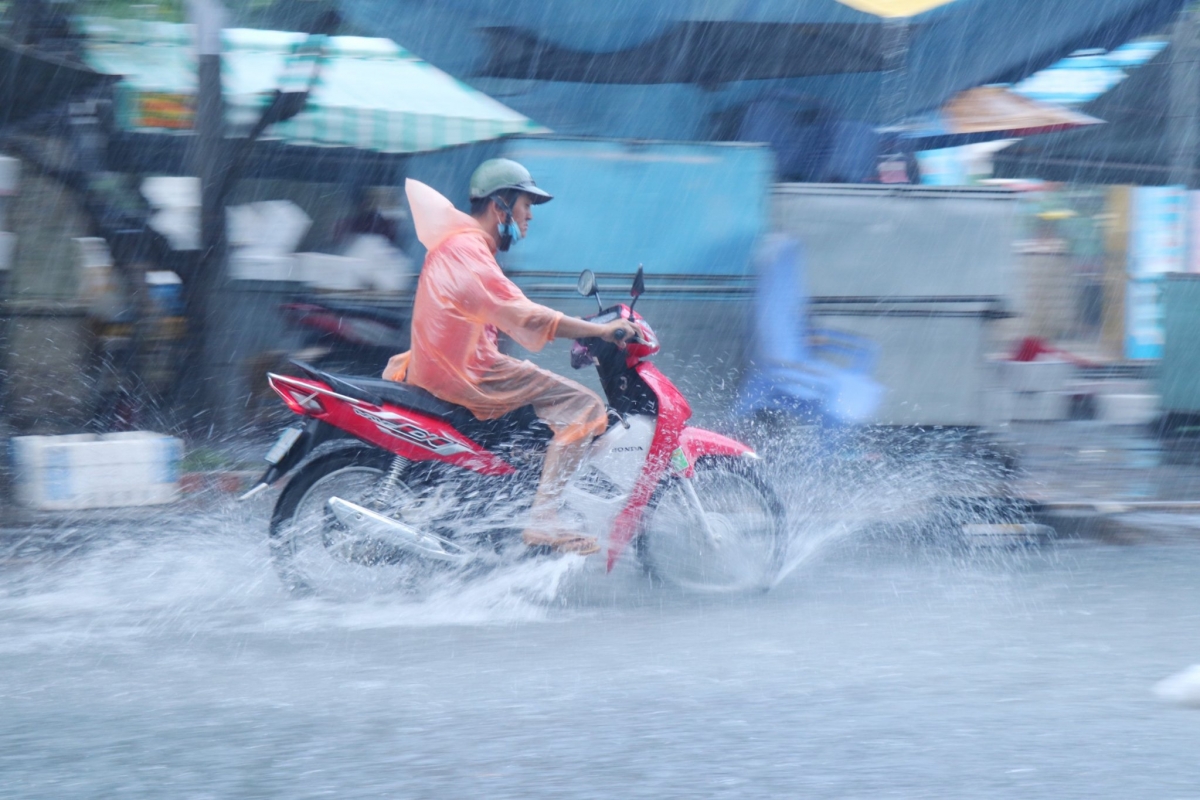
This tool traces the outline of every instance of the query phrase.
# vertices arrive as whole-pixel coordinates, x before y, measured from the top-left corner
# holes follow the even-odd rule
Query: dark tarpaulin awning
[[[352,176],[356,180],[380,184],[395,184],[402,178],[409,154],[381,153],[348,147],[297,147],[277,140],[256,142],[254,154],[241,174],[243,178],[335,183],[343,182]],[[111,136],[107,150],[110,168],[120,172],[178,175],[192,174],[191,149],[194,145],[192,138],[154,133],[118,131]]]
[[[1004,178],[1041,178],[1047,180],[1110,184],[1131,183],[1153,185],[1167,183],[1171,172],[1170,149],[1167,139],[1172,48],[1168,47],[1110,91],[1083,107],[1085,113],[1105,119],[1107,124],[1084,129],[1051,134],[1015,143],[995,156],[995,175]]]
[[[25,45],[0,35],[0,126],[21,121],[39,112],[51,109],[77,94],[112,79],[95,71],[68,52],[48,52],[35,46]]]
[[[1017,81],[1081,48],[1110,48],[1165,25],[1184,4],[1184,0],[960,0],[939,3],[898,0],[763,0],[753,3],[713,3],[709,0],[621,0],[511,0],[500,5],[489,0],[441,0],[437,3],[397,3],[392,0],[340,0],[346,17],[367,31],[395,39],[442,69],[467,80],[514,108],[560,132],[607,136],[706,138],[705,121],[731,104],[743,103],[765,91],[794,91],[817,99],[846,119],[885,124],[935,109],[960,92],[981,84]],[[896,47],[896,13],[906,13],[907,79],[898,97],[880,97],[888,49]]]

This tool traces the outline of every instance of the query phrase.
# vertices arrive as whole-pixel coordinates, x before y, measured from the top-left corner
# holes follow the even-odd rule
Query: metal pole
[[[1200,9],[1193,8],[1182,10],[1174,26],[1170,47],[1172,52],[1169,93],[1169,110],[1167,124],[1167,138],[1170,155],[1169,183],[1193,189],[1200,187],[1196,174],[1197,160],[1200,155]]]
[[[200,222],[200,251],[196,266],[186,288],[189,347],[190,358],[184,366],[185,405],[193,422],[211,430],[220,430],[224,424],[223,391],[222,357],[218,348],[220,332],[225,322],[219,295],[226,281],[228,249],[223,191],[228,158],[225,135],[225,113],[221,84],[221,31],[225,9],[215,0],[190,0],[189,7],[196,29],[198,72],[195,121],[195,142],[192,154],[193,171],[200,179],[201,199]]]
[[[891,130],[879,158],[879,179],[885,183],[908,183],[906,158],[892,137],[905,120],[909,93],[908,68],[910,37],[910,22],[908,18],[898,17],[885,19],[881,36],[881,58],[883,69],[878,100],[880,120],[885,128]]]

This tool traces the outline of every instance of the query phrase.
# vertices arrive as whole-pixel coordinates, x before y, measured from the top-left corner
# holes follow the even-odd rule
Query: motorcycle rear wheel
[[[651,503],[637,539],[637,554],[646,569],[655,580],[689,590],[712,592],[766,591],[774,584],[785,562],[788,541],[784,509],[774,492],[749,463],[733,458],[706,458],[695,464],[693,483],[705,519],[701,520],[683,478],[672,478],[662,484]]]
[[[385,483],[393,455],[382,451],[355,447],[338,450],[319,457],[300,468],[284,488],[275,507],[270,524],[270,550],[272,561],[285,587],[297,596],[366,596],[403,589],[419,566],[406,554],[393,551],[384,543],[351,536],[342,528],[327,506],[328,500],[335,496],[368,507],[406,492],[414,493],[420,490],[419,481],[407,476],[394,485]]]

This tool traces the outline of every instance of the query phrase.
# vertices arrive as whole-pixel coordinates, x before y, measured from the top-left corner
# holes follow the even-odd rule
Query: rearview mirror
[[[638,299],[645,292],[644,275],[644,271],[643,267],[640,263],[633,282],[631,290],[631,295],[633,299],[630,305],[631,312]]]
[[[580,274],[577,284],[577,290],[580,295],[588,297],[598,293],[598,287],[594,273],[589,269],[585,269]]]

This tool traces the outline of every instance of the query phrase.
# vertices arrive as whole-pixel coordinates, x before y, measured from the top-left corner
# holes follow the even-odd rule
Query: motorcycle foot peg
[[[245,502],[255,497],[269,489],[269,484],[265,483],[260,483],[238,497],[238,502]]]

